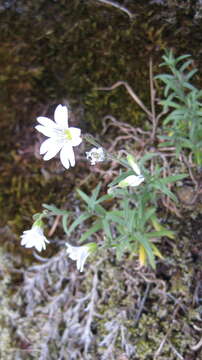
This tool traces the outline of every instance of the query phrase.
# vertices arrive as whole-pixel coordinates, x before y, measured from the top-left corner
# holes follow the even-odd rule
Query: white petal
[[[60,153],[60,158],[63,165],[66,169],[68,169],[71,163],[71,166],[74,166],[75,164],[75,158],[72,146],[69,144],[65,144],[62,149]]]
[[[47,127],[40,125],[35,126],[36,129],[44,135],[48,137],[52,137],[55,136],[55,129],[54,131],[53,127]]]
[[[127,177],[118,184],[119,187],[125,187],[130,186],[134,187],[138,186],[144,181],[144,177],[141,175],[137,176],[135,175],[131,175]]]
[[[37,243],[37,241],[34,246],[40,253],[42,249],[42,243],[40,242]]]
[[[57,143],[53,141],[52,140],[52,144],[51,148],[50,146],[47,147],[49,147],[46,153],[43,158],[43,160],[47,161],[54,157],[61,149],[62,145],[61,143]]]
[[[69,169],[70,165],[67,153],[66,152],[66,146],[64,146],[61,151],[60,154],[60,159],[63,166],[67,169]]]
[[[81,272],[83,272],[83,270],[85,259],[84,260],[82,263],[82,259],[81,258],[77,260],[77,265],[76,263],[77,267],[77,270]]]
[[[37,117],[37,121],[42,125],[46,127],[55,127],[55,125],[54,121],[53,121],[50,119],[49,118],[40,116],[41,117]]]
[[[91,163],[91,165],[95,165],[97,162],[101,162],[105,159],[105,155],[103,150],[102,147],[96,148],[97,147],[93,147],[89,152],[86,152],[87,159],[89,159]]]
[[[56,109],[54,114],[54,118],[57,124],[62,128],[67,128],[68,126],[68,110],[66,106],[58,105]]]
[[[67,248],[67,253],[69,257],[73,260],[76,260],[77,258],[77,254],[76,247],[74,247],[68,244],[66,244]]]
[[[70,127],[69,130],[70,130],[73,137],[80,137],[81,133],[81,129],[74,127]]]
[[[140,175],[139,176],[131,175],[132,176],[128,176],[124,181],[126,181],[126,184],[127,182],[129,186],[137,186],[141,184],[144,180],[144,177]]]
[[[82,142],[82,138],[80,137],[81,131],[79,128],[71,127],[70,126],[69,131],[70,131],[72,136],[72,141],[71,139],[70,143],[72,146],[77,146]]]
[[[37,226],[33,226],[30,230],[24,231],[22,236],[21,237],[21,245],[26,247],[27,248],[35,247],[38,251],[42,251],[41,250],[46,248],[46,243],[50,243],[49,242],[43,234],[43,229]]]
[[[36,240],[34,247],[35,246],[36,249],[40,252],[41,252],[43,248],[45,250],[46,249],[46,245],[44,240],[42,237],[40,240],[39,238],[37,242]]]
[[[137,165],[134,161],[132,165],[131,163],[131,165],[134,171],[138,176],[141,175],[140,169],[138,165]]]
[[[21,239],[21,245],[24,246],[27,242],[26,236],[24,235],[21,236],[22,241]]]
[[[82,143],[82,138],[80,137],[75,137],[77,138],[73,138],[69,143],[72,145],[70,146],[76,146],[80,145],[81,141]]]
[[[87,250],[86,252],[83,248],[83,253],[80,254],[80,256],[77,261],[77,269],[81,272],[83,272],[84,265],[87,258],[89,254]]]
[[[69,147],[68,156],[69,160],[72,167],[76,166],[75,165],[75,158],[73,149],[71,146]]]
[[[83,271],[84,265],[86,260],[89,255],[89,250],[87,246],[80,246],[76,247],[72,246],[67,243],[66,245],[67,247],[67,253],[68,255],[71,259],[76,261],[77,271],[78,269],[81,273]]]
[[[25,248],[30,248],[36,245],[33,244],[33,242],[27,240],[23,243],[22,241],[21,244],[21,245],[27,247]]]
[[[40,154],[44,154],[49,151],[50,151],[54,148],[58,148],[58,151],[55,153],[59,152],[59,151],[62,147],[63,143],[58,142],[56,141],[52,138],[49,138],[45,140],[41,145],[40,150]]]

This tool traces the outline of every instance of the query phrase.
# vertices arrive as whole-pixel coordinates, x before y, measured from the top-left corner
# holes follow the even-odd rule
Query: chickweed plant
[[[80,129],[68,126],[68,108],[59,104],[55,111],[54,121],[45,117],[38,117],[36,129],[48,138],[41,144],[40,153],[44,156],[44,160],[49,160],[59,153],[62,165],[67,169],[75,165],[74,147],[78,146],[82,141],[93,146],[85,155],[92,166],[102,167],[100,163],[111,164],[115,162],[120,166],[115,177],[105,187],[100,183],[93,189],[91,195],[78,188],[77,193],[83,202],[79,213],[59,209],[53,205],[44,204],[43,212],[34,216],[35,221],[32,229],[23,233],[21,244],[26,247],[35,247],[38,251],[45,248],[47,240],[43,233],[44,219],[52,217],[60,218],[67,238],[67,255],[76,262],[78,271],[83,271],[85,262],[89,255],[96,252],[102,256],[102,250],[111,249],[119,260],[126,254],[129,258],[136,256],[141,266],[150,265],[154,270],[156,266],[156,258],[164,259],[159,249],[159,243],[162,237],[175,238],[174,232],[163,225],[158,211],[164,206],[177,214],[177,199],[172,190],[172,184],[188,176],[188,174],[176,173],[170,165],[170,158],[175,158],[178,172],[181,168],[181,158],[186,159],[186,164],[197,167],[202,167],[202,105],[200,101],[202,93],[189,82],[197,70],[191,68],[192,61],[187,59],[191,56],[185,55],[175,58],[170,50],[163,56],[164,62],[161,66],[167,66],[172,74],[162,74],[155,77],[165,84],[164,93],[165,99],[160,102],[163,106],[163,112],[156,114],[156,101],[152,70],[152,64],[150,60],[150,88],[151,110],[146,107],[126,82],[120,81],[109,88],[102,88],[98,90],[111,91],[122,84],[134,100],[146,114],[148,120],[145,128],[134,128],[130,125],[119,122],[111,116],[105,118],[111,123],[107,126],[115,126],[122,130],[129,140],[124,155],[110,151],[101,146],[94,137],[88,134],[82,134]],[[121,138],[115,140],[116,145]],[[72,239],[78,239],[76,244]],[[37,237],[33,236],[37,231]]]
[[[159,137],[164,140],[162,146],[174,147],[176,152],[176,158],[183,154],[191,154],[193,157],[193,161],[199,169],[202,165],[202,90],[198,90],[190,81],[197,71],[192,66],[193,61],[190,59],[190,55],[183,55],[175,58],[172,51],[167,51],[163,57],[164,61],[160,66],[166,67],[170,70],[170,74],[165,73],[157,76],[156,79],[160,79],[165,84],[164,93],[165,99],[160,102],[163,106],[164,111],[169,113],[165,118],[163,122],[163,132],[167,134]]]

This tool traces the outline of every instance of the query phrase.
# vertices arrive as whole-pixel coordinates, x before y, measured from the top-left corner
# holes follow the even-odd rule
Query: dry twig
[[[130,19],[134,18],[135,15],[130,12],[127,8],[120,4],[116,2],[108,0],[95,0],[98,1],[104,4],[112,6],[122,11],[128,15]]]

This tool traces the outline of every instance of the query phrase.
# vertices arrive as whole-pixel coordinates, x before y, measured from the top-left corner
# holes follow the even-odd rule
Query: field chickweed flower
[[[105,158],[105,155],[103,150],[102,147],[96,148],[97,147],[93,147],[89,152],[86,152],[87,159],[89,159],[91,163],[91,165],[95,165],[97,161],[98,162],[102,162]]]
[[[82,246],[71,246],[71,245],[67,243],[66,245],[67,247],[67,253],[68,255],[71,259],[76,261],[77,265],[77,271],[78,269],[81,273],[83,270],[83,268],[86,260],[89,255],[96,250],[97,246],[95,243],[90,243],[86,245]]]
[[[129,186],[134,187],[139,186],[144,180],[143,174],[142,176],[141,173],[139,166],[134,162],[133,158],[128,156],[128,161],[131,166],[133,170],[137,175],[131,175],[127,177],[123,180],[120,183],[119,181],[118,187],[125,187]]]
[[[44,235],[43,230],[43,225],[42,221],[36,221],[33,225],[31,229],[29,230],[24,231],[22,236],[21,237],[21,245],[26,247],[27,248],[35,247],[39,252],[46,249],[46,243],[50,243],[49,242]]]
[[[125,187],[129,186],[134,187],[138,186],[144,181],[144,177],[141,175],[135,176],[137,175],[131,175],[127,177],[118,184],[119,187]]]
[[[78,146],[82,141],[81,134],[81,129],[73,127],[68,127],[68,110],[66,106],[58,105],[55,111],[54,116],[54,121],[46,117],[41,116],[36,119],[41,124],[34,127],[41,133],[48,137],[41,145],[40,150],[40,154],[44,155],[43,160],[49,160],[55,156],[60,152],[60,159],[63,165],[67,170],[71,166],[75,166],[75,158],[73,148],[74,146]]]

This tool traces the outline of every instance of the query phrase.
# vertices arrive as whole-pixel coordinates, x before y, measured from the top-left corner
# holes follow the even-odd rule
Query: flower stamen
[[[73,139],[72,135],[70,130],[69,129],[64,131],[66,139],[70,141]]]

